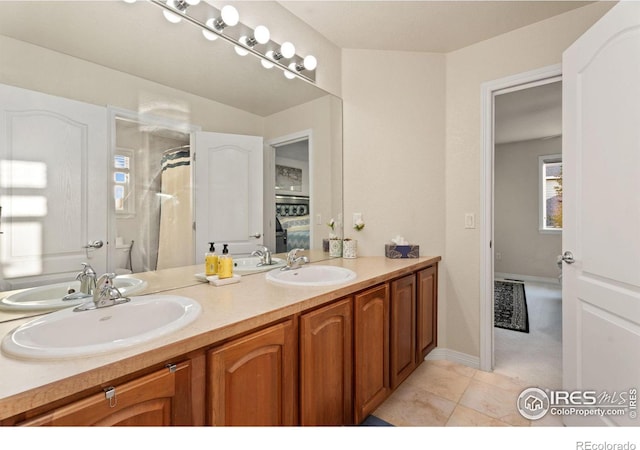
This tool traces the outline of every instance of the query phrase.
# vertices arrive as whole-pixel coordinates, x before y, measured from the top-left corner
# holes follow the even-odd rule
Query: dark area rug
[[[393,426],[393,425],[375,416],[371,415],[370,415],[359,425],[362,426]]]
[[[524,287],[524,283],[520,282],[501,281],[497,280],[494,283],[494,326],[499,328],[528,333],[529,331],[529,325],[528,312]]]

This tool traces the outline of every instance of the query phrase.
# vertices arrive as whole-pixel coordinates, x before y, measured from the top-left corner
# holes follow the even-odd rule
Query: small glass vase
[[[340,239],[330,239],[329,242],[329,253],[330,257],[341,257],[342,255],[342,240]]]
[[[357,258],[357,240],[353,239],[345,239],[343,242],[343,258],[345,258],[352,259]]]

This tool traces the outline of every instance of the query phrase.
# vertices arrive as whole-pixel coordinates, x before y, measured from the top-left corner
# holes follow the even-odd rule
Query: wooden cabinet
[[[180,395],[189,391],[190,367],[189,361],[174,366],[172,369],[164,368],[153,373],[119,385],[109,386],[104,391],[49,411],[36,417],[21,422],[16,425],[24,426],[144,426],[189,425],[193,420],[190,411],[190,395]]]
[[[437,292],[438,266],[435,264],[416,273],[417,285],[417,352],[417,356],[419,363],[423,360],[429,352],[435,348],[437,344]]]
[[[229,342],[209,352],[207,365],[208,395],[208,424],[215,425],[258,426],[296,425],[297,409],[297,337],[293,320],[289,320]]]
[[[353,329],[352,298],[348,297],[324,307],[304,314],[300,318],[300,424],[314,426],[327,425],[331,426],[350,425],[353,421],[353,397],[352,393],[353,375]]]
[[[390,317],[390,368],[391,388],[394,389],[411,374],[417,365],[416,342],[416,276],[412,274],[391,282]]]
[[[354,348],[355,400],[354,411],[355,423],[360,423],[390,394],[389,369],[389,294],[388,283],[354,295],[354,321],[355,325]]]

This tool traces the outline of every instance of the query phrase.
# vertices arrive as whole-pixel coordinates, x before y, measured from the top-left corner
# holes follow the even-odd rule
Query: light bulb
[[[305,69],[310,70],[314,70],[317,66],[317,60],[314,56],[310,55],[309,55],[304,58],[303,63]]]
[[[194,6],[200,3],[200,0],[185,0],[187,4],[191,5],[189,6]]]
[[[270,33],[267,27],[263,26],[264,25],[260,25],[255,28],[254,33],[254,37],[257,42],[261,44],[266,44],[270,39]]]
[[[261,63],[264,68],[269,69],[273,68],[274,66],[274,64],[264,59],[261,59]],[[273,59],[273,51],[269,50],[271,51],[266,52],[265,56],[270,59]]]
[[[295,77],[296,76],[292,73],[288,71],[284,71],[284,74],[286,78],[290,79],[294,79]],[[290,69],[296,71],[296,63],[292,63],[288,66],[289,68]]]
[[[235,7],[229,5],[225,5],[221,11],[221,15],[222,19],[227,26],[236,26],[239,21],[239,16],[238,12]]]
[[[287,41],[288,42],[285,42],[281,45],[280,52],[284,58],[290,58],[294,56],[295,54],[295,47],[292,43]]]
[[[165,11],[164,9],[163,14],[166,20],[172,23],[178,23],[181,21],[181,17],[180,17],[176,14],[173,13],[166,10]]]
[[[245,49],[237,45],[234,47],[237,54],[241,56],[245,56],[249,54],[249,52]],[[240,43],[246,46],[247,38],[246,36],[242,36],[239,40]]]
[[[202,32],[204,37],[208,40],[213,41],[217,39],[218,35],[211,31],[202,29]],[[206,22],[206,26],[212,29],[215,29],[215,19],[208,19]]]
[[[136,2],[136,0],[123,0],[124,2],[132,4]]]

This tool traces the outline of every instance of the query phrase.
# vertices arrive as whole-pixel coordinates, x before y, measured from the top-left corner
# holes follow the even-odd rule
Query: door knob
[[[572,252],[568,251],[565,251],[562,256],[562,261],[563,261],[568,264],[573,264],[575,261]]]
[[[92,248],[97,249],[102,248],[103,244],[103,241],[101,240],[97,240],[95,241],[91,241],[83,248]]]
[[[257,233],[253,234],[248,237],[253,238],[259,239],[261,237],[261,233]]]

